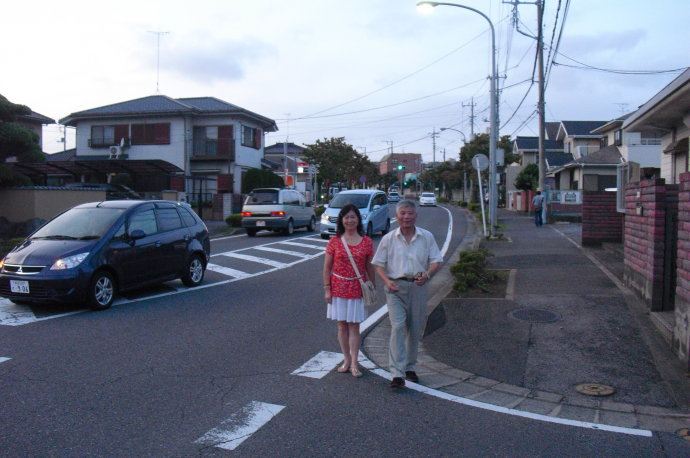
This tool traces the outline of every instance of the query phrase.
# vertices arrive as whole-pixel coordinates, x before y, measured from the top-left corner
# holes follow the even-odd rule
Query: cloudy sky
[[[429,15],[420,14],[413,0],[331,0],[119,1],[107,5],[92,1],[55,1],[6,2],[0,21],[0,94],[56,120],[77,111],[155,94],[157,81],[157,31],[169,32],[161,36],[159,93],[172,97],[214,96],[277,120],[280,131],[267,135],[267,144],[286,140],[305,145],[326,137],[341,137],[376,161],[392,146],[396,152],[420,152],[428,162],[433,157],[431,132],[449,126],[470,135],[470,104],[475,101],[475,133],[488,129],[490,38],[486,21],[476,14],[459,8],[438,7]],[[557,55],[548,75],[547,120],[608,120],[645,102],[680,73],[633,75],[570,67],[588,66],[619,70],[670,70],[690,65],[690,9],[686,0],[546,0],[544,22],[547,50],[554,49],[565,17]],[[500,111],[501,135],[536,135],[536,83],[526,97],[534,64],[535,41],[515,31],[511,7],[500,0],[466,0],[464,4],[483,11],[495,24],[501,88]],[[462,135],[449,130],[437,137],[437,159],[456,156]],[[537,31],[535,5],[519,5],[518,28],[527,34]],[[57,125],[45,127],[44,151],[60,151]],[[73,133],[68,134],[68,147],[73,146]]]

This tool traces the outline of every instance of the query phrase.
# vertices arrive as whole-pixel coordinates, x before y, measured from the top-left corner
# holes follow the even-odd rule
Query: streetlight
[[[496,218],[497,208],[496,164],[496,154],[498,135],[498,122],[497,118],[498,96],[496,89],[497,73],[496,60],[495,31],[492,21],[482,12],[474,8],[454,3],[426,1],[421,1],[416,4],[422,12],[427,12],[437,6],[452,6],[472,11],[480,15],[488,22],[491,31],[492,61],[492,72],[490,90],[491,103],[490,104],[490,116],[489,163],[490,217],[490,236],[494,237],[497,224]]]

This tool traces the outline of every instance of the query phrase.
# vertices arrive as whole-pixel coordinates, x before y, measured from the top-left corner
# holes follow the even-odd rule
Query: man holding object
[[[417,215],[415,203],[410,200],[401,200],[396,207],[396,215],[399,228],[387,234],[382,238],[372,262],[377,273],[384,283],[389,317],[392,328],[389,347],[389,366],[393,377],[391,383],[391,388],[401,388],[405,386],[405,378],[413,382],[419,381],[415,368],[419,342],[422,336],[426,319],[427,298],[426,283],[440,267],[443,260],[436,241],[430,232],[415,225]]]

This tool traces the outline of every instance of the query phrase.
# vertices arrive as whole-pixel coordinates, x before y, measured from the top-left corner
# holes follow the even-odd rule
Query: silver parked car
[[[362,219],[362,223],[367,235],[371,236],[375,232],[380,232],[385,235],[390,229],[390,219],[388,213],[388,201],[385,193],[377,190],[347,190],[339,193],[334,197],[321,217],[321,237],[327,239],[332,235],[336,234],[337,217],[341,209],[346,205],[351,203],[357,206],[360,211]]]
[[[246,229],[248,236],[253,237],[259,230],[271,230],[275,232],[282,232],[287,235],[292,234],[295,228],[304,227],[310,232],[315,230],[316,218],[311,202],[307,202],[304,196],[297,190],[272,188],[257,188],[250,192],[245,200],[242,210],[242,227]]]

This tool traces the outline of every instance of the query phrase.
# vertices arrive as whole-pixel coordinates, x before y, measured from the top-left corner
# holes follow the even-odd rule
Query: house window
[[[154,123],[150,124],[131,124],[132,136],[132,145],[159,145],[170,144],[170,123]]]
[[[232,126],[195,126],[193,132],[194,155],[210,156],[219,155],[227,155],[231,153],[233,141],[232,134],[233,130]]]
[[[619,146],[623,145],[622,144],[622,131],[623,130],[619,129],[614,132],[614,145]]]
[[[93,147],[106,146],[111,146],[119,144],[124,139],[126,143],[129,140],[128,125],[97,125],[91,126],[91,137],[89,141],[89,146]]]
[[[250,127],[242,125],[242,134],[241,145],[257,149],[260,149],[261,145],[261,129],[255,128]]]

